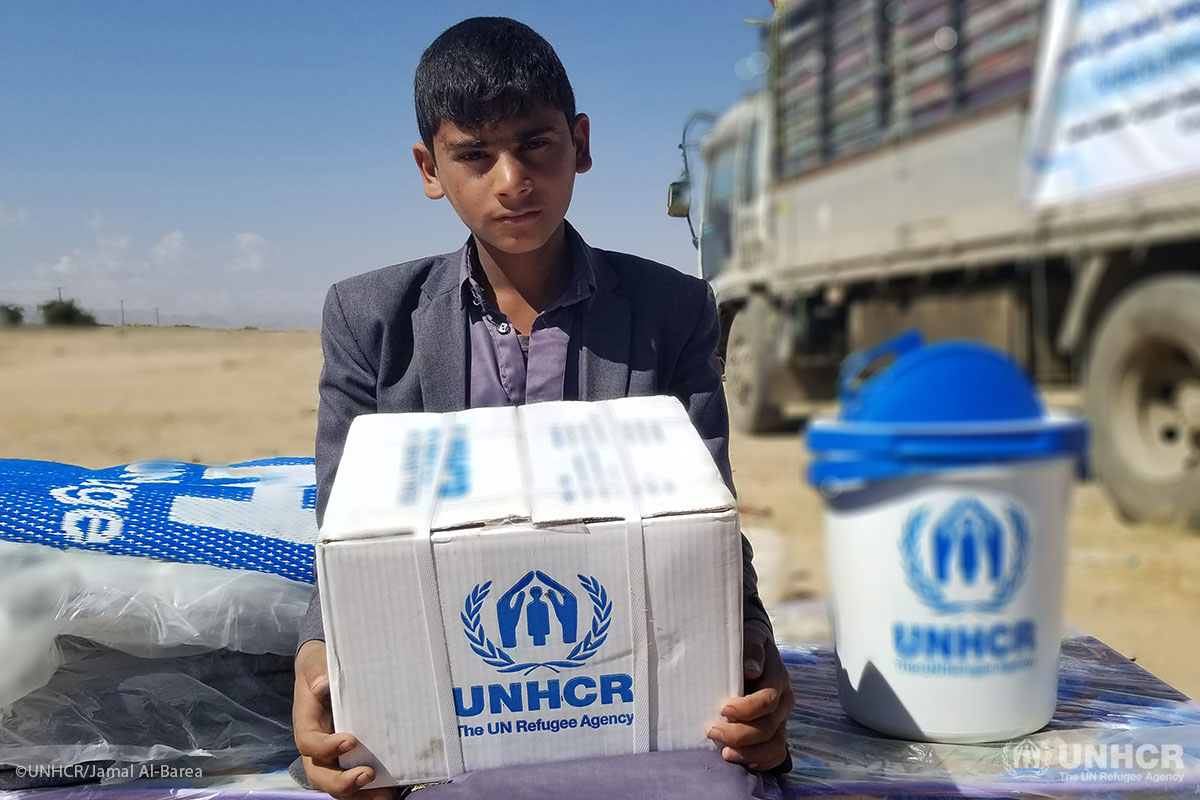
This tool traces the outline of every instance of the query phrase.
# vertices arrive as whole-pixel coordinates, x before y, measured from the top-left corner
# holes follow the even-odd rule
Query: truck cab
[[[711,132],[701,141],[700,150],[706,164],[699,242],[700,275],[713,286],[720,307],[746,300],[755,274],[764,274],[770,261],[769,247],[773,240],[769,210],[771,194],[769,97],[764,92],[747,97],[719,118]]]

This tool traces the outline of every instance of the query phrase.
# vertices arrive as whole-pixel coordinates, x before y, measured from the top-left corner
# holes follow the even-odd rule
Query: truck
[[[1092,427],[1091,465],[1120,514],[1131,521],[1200,523],[1200,182],[1186,168],[1120,182],[1058,202],[1031,203],[1027,175],[1049,156],[1035,147],[1039,93],[1070,60],[1122,56],[1162,33],[1121,0],[826,0],[780,0],[762,33],[763,86],[717,117],[698,146],[706,167],[700,195],[699,269],[717,298],[722,333],[720,347],[732,425],[754,434],[777,429],[796,409],[804,413],[836,396],[839,363],[848,355],[908,329],[920,329],[928,340],[971,338],[1004,350],[1040,384],[1077,390]],[[1177,129],[1198,128],[1199,91],[1180,76],[1156,83]],[[1149,120],[1153,109],[1144,103],[1124,116],[1110,114],[1070,125],[1061,142],[1076,143]],[[1093,40],[1059,31],[1051,48],[1048,27],[1066,5],[1066,16],[1126,9],[1117,21],[1092,20]],[[684,176],[669,187],[668,214],[690,220],[692,189],[687,157],[689,130],[702,113],[684,125]],[[1189,23],[1176,2],[1149,5],[1169,23]],[[1123,89],[1141,73],[1107,70],[1104,86]],[[1112,170],[1097,150],[1102,179]],[[1191,57],[1177,47],[1170,58]]]

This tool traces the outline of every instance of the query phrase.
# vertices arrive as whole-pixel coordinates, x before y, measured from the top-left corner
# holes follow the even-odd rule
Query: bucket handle
[[[861,377],[866,370],[877,361],[889,355],[898,358],[923,346],[924,342],[922,334],[919,330],[909,330],[885,340],[871,347],[853,352],[843,360],[838,390],[839,401],[844,415],[850,410],[858,408],[859,394],[862,383]]]

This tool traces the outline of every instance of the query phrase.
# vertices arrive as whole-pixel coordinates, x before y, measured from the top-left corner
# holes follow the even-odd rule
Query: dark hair
[[[570,127],[575,118],[575,99],[566,71],[554,50],[546,40],[527,25],[505,17],[475,17],[460,22],[443,32],[423,53],[415,74],[414,91],[417,122],[421,138],[432,154],[434,135],[442,122],[447,121],[467,130],[474,130],[532,112],[539,104],[548,104],[564,113]]]

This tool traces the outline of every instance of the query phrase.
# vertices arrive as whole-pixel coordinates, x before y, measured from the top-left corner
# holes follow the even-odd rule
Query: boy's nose
[[[510,154],[502,154],[499,158],[495,168],[497,172],[497,190],[500,195],[518,195],[531,189],[531,185],[526,168],[520,159]]]

